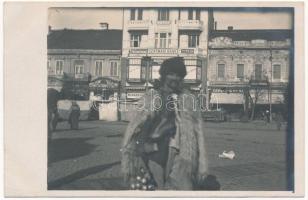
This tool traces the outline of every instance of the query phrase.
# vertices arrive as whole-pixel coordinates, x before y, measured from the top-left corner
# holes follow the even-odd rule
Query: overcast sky
[[[54,29],[61,29],[65,28],[72,29],[99,29],[100,27],[99,23],[104,22],[109,22],[109,29],[122,29],[122,9],[114,8],[54,8],[50,8],[49,11],[48,24]],[[228,10],[223,10],[219,9],[221,10],[214,11],[214,17],[217,22],[217,29],[227,29],[228,26],[232,26],[236,29],[292,29],[292,15],[288,12],[284,10],[274,12],[270,11],[264,12],[254,9],[239,10],[237,9],[232,11]]]

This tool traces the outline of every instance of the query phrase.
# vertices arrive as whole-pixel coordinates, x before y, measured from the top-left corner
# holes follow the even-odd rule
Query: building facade
[[[291,30],[235,30],[231,27],[227,30],[213,30],[210,35],[209,48],[209,58],[207,82],[208,107],[213,109],[224,108],[232,112],[232,109],[238,111],[248,105],[244,92],[250,90],[252,97],[259,95],[257,103],[263,110],[272,108],[279,109],[279,105],[283,104],[285,91],[289,80],[290,58],[290,54],[292,33]],[[256,94],[257,88],[260,94]]]
[[[161,63],[167,58],[179,56],[184,58],[187,71],[187,75],[184,80],[186,87],[196,94],[203,94],[206,109],[217,109],[222,108],[234,110],[237,112],[250,106],[245,92],[250,91],[250,96],[255,98],[257,87],[261,90],[257,104],[267,109],[276,108],[277,110],[284,100],[284,94],[289,80],[290,58],[292,35],[292,30],[235,30],[231,27],[226,30],[216,30],[216,21],[214,23],[213,10],[205,8],[123,8],[123,30],[111,30],[107,28],[102,30],[50,30],[48,37],[48,77],[62,77],[64,73],[73,74],[76,78],[81,77],[85,74],[90,74],[93,80],[99,77],[107,77],[120,82],[120,96],[122,100],[137,101],[150,88],[154,87],[155,81],[160,78],[159,71]]]
[[[137,99],[141,97],[147,89],[153,87],[155,79],[159,79],[159,69],[162,62],[168,58],[178,56],[183,57],[187,68],[187,75],[185,79],[186,86],[192,91],[197,93],[201,92],[202,88],[206,81],[206,71],[208,36],[209,27],[213,17],[212,12],[203,8],[143,8],[129,9],[124,9],[123,35],[122,68],[122,75],[123,97],[130,99]]]
[[[91,75],[92,80],[101,77],[108,77],[119,81],[121,76],[121,68],[122,36],[122,30],[108,30],[108,28],[103,30],[70,30],[66,29],[62,30],[50,30],[48,37],[48,59],[47,63],[48,67],[48,76],[51,77],[63,78],[64,73],[74,75],[76,79],[81,78],[85,75]]]

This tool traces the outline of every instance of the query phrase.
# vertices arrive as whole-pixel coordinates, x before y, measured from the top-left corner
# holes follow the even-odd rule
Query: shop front
[[[136,88],[144,87],[144,91],[141,92],[142,94],[146,91],[151,88],[156,87],[160,77],[159,71],[160,67],[164,60],[169,58],[178,56],[183,57],[186,66],[187,74],[184,81],[186,86],[193,92],[200,92],[201,88],[202,76],[203,75],[202,70],[205,62],[205,58],[199,55],[197,49],[173,49],[167,48],[165,49],[130,49],[128,56],[126,80],[125,83],[126,86],[125,89],[131,88],[129,89],[132,91]],[[141,97],[140,91],[136,92],[127,92],[127,98],[132,99],[137,99]]]
[[[224,87],[220,86],[215,86],[213,85],[209,86],[209,109],[223,111],[233,118],[240,118],[246,110],[251,111],[252,106],[255,102],[255,114],[256,118],[261,118],[262,114],[267,110],[271,110],[273,114],[274,113],[278,113],[284,106],[284,93],[285,89],[281,88],[277,89],[271,89],[267,87],[260,88],[256,88],[250,87],[244,85],[236,87],[228,87],[227,83]],[[249,92],[245,96],[245,91]]]

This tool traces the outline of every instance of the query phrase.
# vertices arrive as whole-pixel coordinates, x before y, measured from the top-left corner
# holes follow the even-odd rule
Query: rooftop
[[[286,29],[277,29],[273,30],[263,29],[264,30],[258,29],[260,30],[213,30],[210,34],[210,39],[212,39],[218,37],[228,37],[232,39],[234,41],[249,41],[257,39],[261,39],[269,41],[283,41],[287,39],[291,39],[292,37],[292,30]]]
[[[51,30],[48,35],[47,46],[48,49],[81,49],[102,50],[122,50],[122,30],[111,29],[107,30],[82,30],[64,29],[59,30]]]

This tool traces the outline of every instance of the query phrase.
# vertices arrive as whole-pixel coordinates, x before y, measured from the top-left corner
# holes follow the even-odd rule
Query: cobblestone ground
[[[215,175],[217,180],[220,184],[222,190],[286,190],[287,185],[286,178],[286,135],[285,130],[276,130],[275,124],[267,124],[263,122],[255,123],[250,123],[226,122],[224,123],[205,123],[204,128],[207,140],[207,147],[209,154],[209,160],[210,174]],[[80,121],[80,130],[76,131],[71,131],[68,126],[67,122],[61,122],[53,134],[49,147],[48,182],[49,189],[64,190],[115,190],[126,189],[122,181],[120,173],[120,146],[123,134],[127,125],[126,122]],[[235,159],[231,160],[217,157],[225,150],[227,151],[232,150],[235,152]]]

